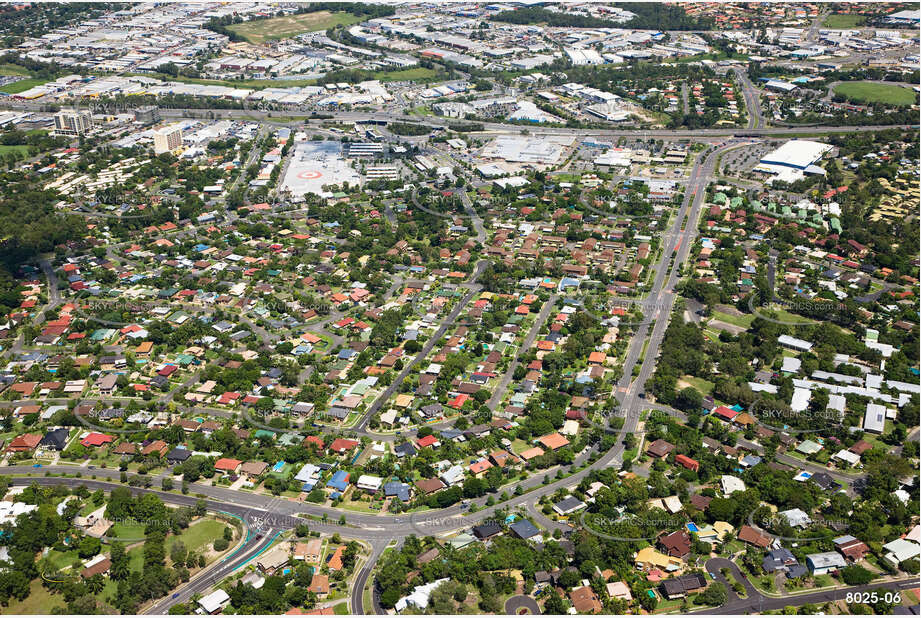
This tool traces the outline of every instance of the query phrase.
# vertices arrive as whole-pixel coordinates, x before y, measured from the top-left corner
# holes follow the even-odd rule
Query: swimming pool
[[[274,472],[278,472],[282,470],[286,464],[286,462],[284,461],[279,461],[274,465],[272,469]]]
[[[699,532],[699,529],[694,522],[690,522],[686,524],[686,526],[689,532],[693,532],[695,533]]]

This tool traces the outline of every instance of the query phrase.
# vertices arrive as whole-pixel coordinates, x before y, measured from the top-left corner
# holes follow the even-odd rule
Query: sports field
[[[824,20],[822,26],[826,28],[839,29],[848,29],[857,27],[862,25],[866,22],[866,17],[861,15],[843,14],[828,14]]]
[[[345,12],[318,11],[307,13],[241,23],[228,26],[228,29],[244,37],[248,41],[254,44],[261,44],[267,41],[288,38],[307,32],[326,30],[337,25],[350,25],[362,21],[362,17]]]
[[[856,102],[867,103],[879,103],[902,106],[914,104],[917,100],[918,96],[914,91],[907,87],[870,82],[850,82],[836,85],[833,92]]]
[[[49,80],[43,79],[31,78],[28,78],[1,86],[0,87],[0,92],[8,94],[16,94],[30,89],[36,86],[46,83]]]

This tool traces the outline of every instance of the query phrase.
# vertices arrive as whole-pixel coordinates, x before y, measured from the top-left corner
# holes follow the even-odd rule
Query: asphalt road
[[[528,127],[528,131],[533,135],[568,135],[577,137],[586,135],[605,136],[637,136],[671,138],[702,138],[734,135],[739,132],[752,133],[752,130],[735,128],[721,129],[675,130],[660,129],[656,130],[632,129],[579,129],[544,127]],[[423,120],[408,116],[376,111],[333,112],[334,120],[360,122],[372,119],[393,122],[414,122],[429,126],[446,127],[456,120],[437,117],[427,117]],[[300,122],[293,123],[273,121],[268,112],[233,110],[213,110],[216,117],[224,118],[247,117],[259,117],[262,121],[279,125],[304,124]],[[846,127],[821,127],[809,130],[824,133],[846,133],[858,131],[878,131],[892,126],[848,126]],[[781,135],[802,133],[804,129],[779,127],[763,128],[753,130],[757,135]],[[520,134],[521,126],[487,122],[482,124],[484,131],[500,131]],[[180,110],[160,110],[165,117],[195,117],[202,110]]]
[[[544,127],[534,126],[527,129],[533,135],[567,135],[575,137],[583,137],[587,135],[615,137],[620,136],[654,138],[705,138],[734,135],[739,132],[756,135],[786,135],[802,133],[805,129],[794,127],[776,127],[752,129],[737,128],[688,130],[646,129],[585,129]],[[254,110],[161,109],[161,115],[165,118],[188,118],[205,117],[212,112],[215,119],[226,118],[244,118],[250,120],[257,118],[263,123],[281,126],[304,126],[302,121],[279,121],[271,116],[280,113]],[[429,126],[445,128],[456,120],[447,118],[429,117],[423,119],[382,110],[330,112],[335,121],[363,122],[370,120],[381,120],[389,122],[413,122]],[[872,132],[895,127],[891,126],[846,126],[842,127],[820,127],[808,128],[809,132],[828,133]],[[520,134],[522,126],[488,122],[483,124],[484,131]],[[43,104],[6,101],[0,109],[40,111]],[[913,128],[908,125],[895,125],[901,128]],[[321,123],[330,119],[316,119]],[[300,113],[307,110],[291,110]]]
[[[718,608],[691,612],[696,615],[718,614],[723,615],[759,614],[769,611],[779,610],[789,606],[801,606],[807,604],[820,604],[845,600],[848,594],[881,589],[899,591],[918,588],[918,577],[900,579],[867,585],[846,587],[830,590],[788,595],[776,597],[764,595],[757,591],[735,564],[724,558],[717,558],[706,561],[707,571],[713,574],[716,580],[727,586],[727,603]],[[746,598],[740,599],[720,572],[721,568],[728,568],[733,576],[742,583],[746,590]]]
[[[350,609],[352,614],[360,615],[365,613],[365,609],[363,605],[363,593],[370,577],[381,555],[386,548],[387,542],[376,542],[372,544],[372,552],[370,556],[364,563],[352,585],[350,601]],[[372,599],[377,597],[372,590]],[[375,606],[375,614],[380,613]]]
[[[170,596],[162,599],[140,612],[144,614],[164,615],[175,604],[188,602],[196,595],[201,595],[269,548],[280,530],[270,529],[257,534],[247,531],[247,536],[242,546],[236,549],[228,556],[208,566]]]
[[[416,356],[406,363],[400,373],[394,378],[392,382],[375,400],[368,408],[364,416],[354,428],[359,431],[366,430],[371,419],[400,387],[416,365],[427,357],[439,340],[444,336],[451,325],[455,324],[460,314],[481,288],[475,283],[488,264],[488,260],[480,260],[476,265],[469,281],[471,288],[461,300],[444,319]]]
[[[748,113],[748,130],[755,130],[766,126],[766,122],[762,110],[760,100],[760,94],[754,86],[748,76],[745,68],[734,67],[733,70],[739,82]]]
[[[269,546],[274,538],[280,531],[288,529],[301,522],[294,518],[278,519],[278,526],[264,526],[260,528],[255,519],[260,513],[248,507],[205,499],[208,511],[228,514],[240,518],[244,523],[245,538],[243,544],[234,550],[227,556],[207,566],[187,583],[181,586],[170,596],[159,600],[142,611],[146,614],[165,614],[172,605],[189,601],[194,595],[206,591],[244,565]],[[30,485],[34,483],[45,486],[65,484],[71,486],[83,485],[92,490],[98,489],[109,490],[113,488],[113,483],[89,479],[76,479],[57,477],[44,477],[30,478],[19,477],[11,479],[14,485]],[[133,494],[152,493],[157,495],[166,503],[178,506],[194,507],[200,499],[194,495],[185,495],[140,488],[128,487]],[[316,522],[308,522],[313,528]]]
[[[491,411],[495,411],[498,406],[502,401],[506,391],[514,376],[515,369],[520,365],[519,358],[529,350],[554,307],[559,297],[557,294],[553,294],[543,306],[538,314],[537,318],[519,348],[516,357],[512,360],[495,389],[491,398],[487,401],[487,405]]]
[[[509,598],[504,605],[504,610],[507,615],[518,615],[521,613],[535,615],[541,614],[540,609],[535,599],[526,595],[516,595]]]

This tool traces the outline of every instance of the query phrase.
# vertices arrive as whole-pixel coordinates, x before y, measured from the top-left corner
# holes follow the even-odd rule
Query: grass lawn
[[[32,580],[30,587],[30,594],[23,601],[11,600],[9,606],[3,608],[3,613],[11,615],[34,614],[39,614],[48,615],[55,606],[65,604],[61,598],[53,595],[41,585],[41,577]]]
[[[78,514],[85,517],[87,516],[102,506],[103,505],[97,505],[91,500],[87,500],[81,509]]]
[[[73,565],[74,561],[79,560],[78,552],[75,550],[64,552],[60,552],[52,549],[48,554],[48,560],[58,569],[63,569],[72,565]]]
[[[829,575],[821,575],[815,577],[815,588],[823,588],[835,585],[837,582]]]
[[[406,81],[423,82],[436,81],[440,75],[437,71],[424,67],[415,67],[412,68],[394,71],[380,71],[374,72],[374,78],[384,82]]]
[[[918,98],[917,94],[907,87],[869,82],[848,82],[837,85],[834,89],[834,93],[855,101],[863,103],[881,103],[891,105],[906,106],[915,104]]]
[[[362,17],[344,12],[317,11],[308,13],[247,22],[228,26],[229,30],[244,37],[248,41],[255,44],[261,44],[267,41],[287,38],[307,32],[326,30],[338,25],[349,25],[362,21]]]
[[[862,25],[866,22],[866,18],[861,15],[837,14],[830,14],[825,17],[822,26],[826,28],[839,29],[849,29]]]
[[[140,545],[128,551],[129,563],[129,570],[133,572],[142,570],[144,559],[143,550],[143,546]]]
[[[145,538],[145,534],[146,524],[140,523],[130,523],[120,522],[113,525],[107,536],[111,538],[116,538],[128,542],[140,540]]]
[[[207,519],[196,523],[192,525],[181,534],[176,540],[181,540],[190,551],[197,551],[212,543],[217,539],[222,537],[224,528],[230,525],[223,522],[211,519]],[[168,544],[171,547],[174,540]]]
[[[681,380],[688,383],[699,391],[704,395],[707,395],[711,394],[714,387],[714,384],[704,379],[692,376],[683,376]]]
[[[754,315],[745,314],[737,316],[717,311],[712,312],[712,318],[726,323],[745,328],[749,328],[755,317]]]
[[[15,94],[20,93],[47,82],[49,80],[33,78],[29,78],[1,86],[0,87],[0,92],[8,94]]]
[[[346,615],[350,614],[347,601],[333,606],[334,614],[339,615]]]

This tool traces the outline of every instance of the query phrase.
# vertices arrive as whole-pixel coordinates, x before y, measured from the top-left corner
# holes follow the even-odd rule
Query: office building
[[[161,154],[173,151],[182,146],[182,134],[181,127],[174,125],[175,126],[164,127],[154,132],[154,148],[155,154]]]
[[[55,124],[55,134],[63,136],[81,136],[92,130],[93,126],[92,116],[89,111],[72,109],[68,110],[63,110],[57,113],[54,118]]]

